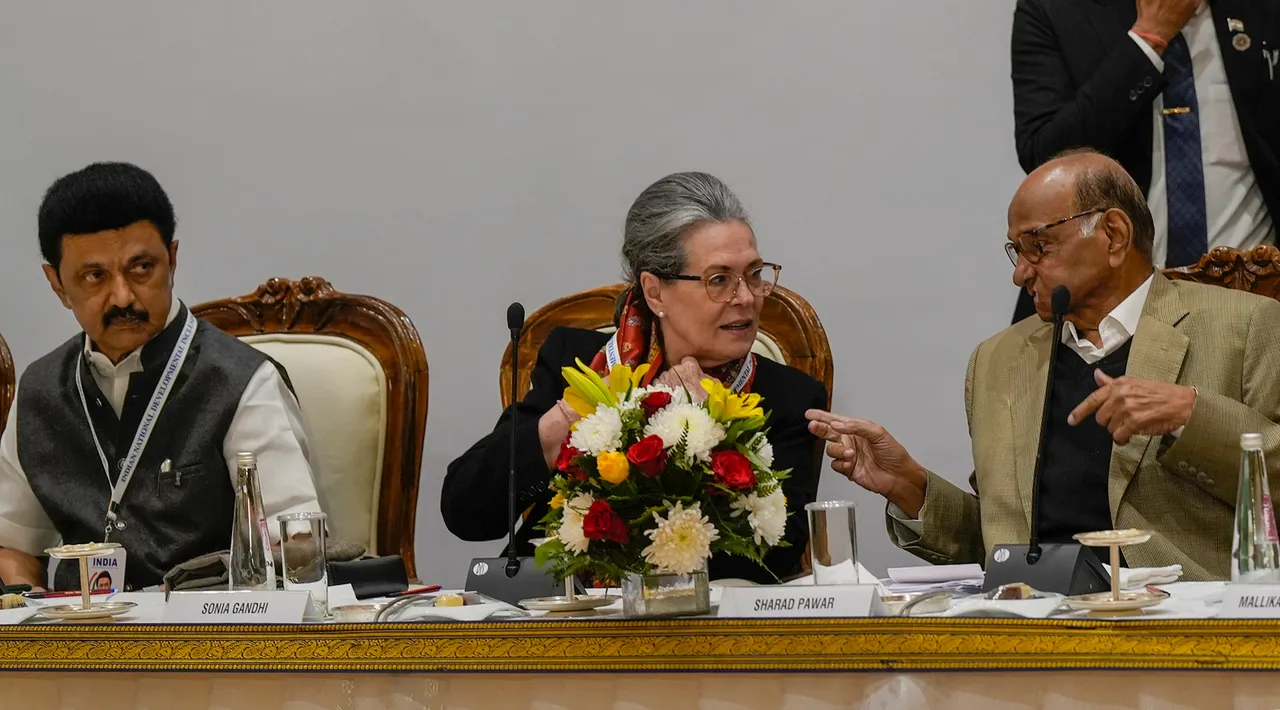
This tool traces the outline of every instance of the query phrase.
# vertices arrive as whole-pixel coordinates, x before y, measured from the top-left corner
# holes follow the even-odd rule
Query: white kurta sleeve
[[[234,486],[236,473],[235,457],[238,452],[252,452],[256,454],[264,508],[272,541],[278,541],[279,529],[274,516],[286,513],[320,511],[314,482],[308,439],[297,399],[287,386],[274,364],[268,361],[257,370],[246,387],[224,442],[224,456]]]
[[[34,494],[19,461],[17,447],[17,433],[19,424],[17,414],[17,398],[15,395],[4,432],[0,436],[0,547],[13,548],[34,556],[41,556],[47,548],[58,545],[61,537]]]

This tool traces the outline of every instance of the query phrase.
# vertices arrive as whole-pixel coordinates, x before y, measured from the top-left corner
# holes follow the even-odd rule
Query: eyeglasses
[[[701,276],[685,274],[658,275],[665,280],[701,281],[709,298],[715,303],[728,303],[735,298],[741,285],[745,283],[750,293],[757,297],[765,297],[772,293],[776,286],[781,269],[781,265],[770,263],[763,263],[740,275],[732,272],[720,271],[709,273]]]
[[[1005,243],[1004,248],[1011,262],[1016,268],[1020,256],[1032,264],[1039,263],[1045,254],[1045,248],[1046,242],[1037,238],[1042,234],[1053,228],[1080,218],[1105,212],[1108,208],[1101,207],[1077,213],[1023,232],[1014,239]]]

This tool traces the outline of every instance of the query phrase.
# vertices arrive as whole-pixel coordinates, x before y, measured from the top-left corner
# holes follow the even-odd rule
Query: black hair
[[[38,212],[38,230],[41,253],[46,262],[58,270],[62,255],[62,239],[66,236],[120,229],[140,221],[148,221],[158,230],[166,248],[172,244],[176,220],[171,202],[154,176],[136,165],[120,162],[105,162],[93,164],[57,179],[46,191]]]

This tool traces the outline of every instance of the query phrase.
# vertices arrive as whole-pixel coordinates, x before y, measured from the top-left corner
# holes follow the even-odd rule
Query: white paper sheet
[[[978,580],[980,585],[984,575],[983,569],[977,564],[961,564],[957,565],[929,565],[906,567],[888,568],[888,578],[897,584],[936,584],[974,580]]]

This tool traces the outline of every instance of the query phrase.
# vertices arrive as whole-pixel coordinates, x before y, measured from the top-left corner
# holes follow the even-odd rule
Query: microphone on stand
[[[517,604],[523,600],[553,596],[564,589],[546,570],[538,567],[532,557],[517,555],[516,527],[519,514],[517,502],[518,441],[518,416],[519,343],[525,320],[524,306],[515,301],[507,309],[507,325],[511,339],[512,362],[510,391],[512,408],[509,413],[510,419],[507,500],[509,524],[506,558],[472,558],[464,590],[478,593],[511,604]]]
[[[1035,564],[1043,554],[1039,541],[1040,505],[1039,501],[1044,452],[1045,453],[1052,388],[1057,360],[1057,346],[1061,342],[1066,314],[1069,310],[1071,294],[1067,286],[1059,285],[1051,293],[1051,308],[1053,327],[1053,348],[1050,355],[1045,396],[1043,405],[1038,447],[1033,476],[1032,505],[1032,522],[1027,557],[1028,564]]]
[[[508,546],[508,557],[505,571],[507,578],[514,578],[519,573],[520,565],[515,546],[517,508],[516,502],[517,490],[517,418],[513,413],[510,422],[508,496],[509,529]],[[507,310],[507,326],[510,332],[512,355],[510,393],[513,406],[517,400],[519,372],[519,341],[525,318],[524,307],[520,302],[513,302]]]
[[[1110,578],[1095,556],[1078,543],[1051,543],[1042,545],[1039,540],[1040,512],[1040,487],[1047,436],[1056,361],[1066,315],[1069,311],[1071,295],[1067,286],[1059,285],[1051,293],[1051,307],[1053,330],[1037,454],[1033,471],[1030,536],[1028,545],[996,544],[985,567],[984,590],[990,591],[1002,585],[1022,582],[1040,591],[1061,593],[1068,596],[1103,591],[1110,588]]]

